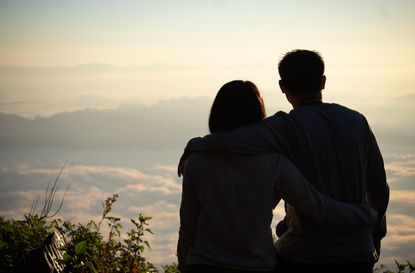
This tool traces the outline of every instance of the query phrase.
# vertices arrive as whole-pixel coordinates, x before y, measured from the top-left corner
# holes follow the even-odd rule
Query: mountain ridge
[[[123,105],[115,109],[87,109],[58,113],[48,117],[38,117],[31,118],[21,117],[17,115],[0,113],[0,146],[11,145],[61,146],[75,148],[93,147],[124,148],[134,147],[139,148],[172,148],[178,146],[182,146],[187,139],[192,136],[206,133],[208,113],[211,101],[206,98],[194,99],[182,98],[180,99],[161,101],[152,106],[148,106],[140,104],[132,105]]]

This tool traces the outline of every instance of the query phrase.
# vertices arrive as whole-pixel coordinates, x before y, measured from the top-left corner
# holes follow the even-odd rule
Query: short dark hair
[[[227,83],[222,86],[215,97],[210,113],[209,122],[209,128],[210,132],[215,132],[223,130],[228,130],[255,123],[265,118],[265,109],[263,101],[258,89],[254,83],[247,81],[236,80]]]
[[[284,86],[291,92],[295,94],[304,94],[317,92],[321,91],[321,81],[324,74],[324,62],[321,56],[318,52],[314,51],[300,49],[296,49],[285,54],[278,65],[278,69],[281,80]]]

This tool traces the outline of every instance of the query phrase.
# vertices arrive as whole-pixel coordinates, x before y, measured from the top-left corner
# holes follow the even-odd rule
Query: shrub
[[[134,226],[124,237],[122,233],[121,219],[110,215],[112,205],[118,200],[118,194],[107,198],[103,204],[104,210],[100,222],[89,221],[86,225],[73,223],[59,219],[47,223],[47,215],[42,216],[27,214],[24,221],[7,220],[0,216],[0,253],[1,257],[0,272],[6,273],[23,271],[24,258],[30,251],[41,246],[46,237],[53,231],[58,231],[66,240],[66,245],[60,250],[64,253],[61,258],[54,256],[55,262],[59,268],[63,268],[63,272],[97,272],[101,273],[124,272],[132,272],[136,273],[145,272],[157,272],[157,268],[143,257],[143,252],[146,247],[150,248],[149,242],[143,239],[144,233],[153,233],[148,227],[148,222],[151,218],[139,214],[137,220],[131,219]],[[110,229],[107,239],[103,238],[100,228],[105,221]]]
[[[134,228],[127,232],[127,236],[123,237],[122,232],[122,227],[120,223],[120,218],[109,215],[113,204],[117,201],[118,195],[114,194],[112,197],[108,197],[103,204],[104,210],[102,217],[99,223],[91,221],[85,225],[82,224],[74,225],[70,222],[58,220],[53,221],[53,227],[70,239],[63,249],[65,253],[61,262],[64,266],[64,272],[97,272],[101,273],[118,272],[132,272],[136,273],[143,272],[157,272],[156,268],[142,256],[145,247],[151,248],[148,242],[142,238],[145,233],[153,233],[148,227],[148,220],[152,219],[139,214],[137,221],[131,218]],[[104,239],[100,231],[101,226],[105,220],[110,228],[108,238]]]
[[[43,241],[52,230],[50,226],[47,223],[45,218],[37,215],[32,215],[25,215],[25,219],[21,221],[17,220],[6,220],[2,217],[0,217],[0,255],[1,259],[0,266],[0,272],[8,273],[9,272],[17,272],[21,270],[22,263],[24,262],[23,258],[26,257],[29,252],[34,249],[40,247]]]
[[[118,200],[118,195],[114,194],[112,197],[108,197],[103,204],[104,210],[102,217],[99,223],[91,221],[85,225],[82,224],[74,225],[70,222],[58,220],[53,221],[53,227],[66,237],[70,239],[63,249],[65,253],[61,262],[64,264],[65,272],[97,272],[101,273],[112,272],[157,272],[156,268],[143,257],[143,252],[146,247],[150,248],[149,243],[142,238],[145,233],[153,233],[148,227],[147,221],[152,218],[139,214],[138,220],[130,219],[134,226],[124,238],[122,234],[122,227],[120,223],[121,219],[110,215],[112,205]],[[105,240],[100,231],[101,226],[105,221],[109,227],[109,234]]]

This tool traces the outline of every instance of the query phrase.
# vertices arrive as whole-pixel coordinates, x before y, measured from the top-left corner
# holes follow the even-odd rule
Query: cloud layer
[[[117,166],[107,166],[72,164],[67,164],[60,178],[61,188],[57,195],[57,201],[63,196],[65,185],[70,185],[62,210],[59,215],[74,222],[84,223],[90,219],[98,221],[102,211],[101,202],[114,193],[118,193],[120,197],[118,202],[114,205],[113,214],[123,219],[123,224],[127,230],[130,226],[128,219],[137,217],[139,213],[153,217],[149,224],[155,235],[147,236],[153,249],[145,254],[156,264],[163,264],[175,261],[175,255],[179,223],[179,208],[181,192],[181,182],[175,175],[175,165],[159,165],[155,164],[151,170],[144,172],[136,168],[128,168]],[[395,258],[402,260],[411,260],[415,255],[415,217],[413,213],[415,209],[415,189],[412,183],[404,182],[408,179],[413,180],[415,176],[413,170],[415,166],[414,156],[410,155],[400,157],[392,156],[395,160],[386,164],[391,190],[391,196],[388,214],[388,234],[383,242],[381,263],[392,264]],[[23,214],[27,213],[33,201],[39,196],[43,196],[48,181],[54,180],[59,171],[60,167],[41,167],[28,164],[20,164],[1,168],[0,214],[7,217],[21,218]],[[283,208],[280,204],[274,212],[274,224],[284,215]],[[4,181],[16,181],[12,184],[5,184]]]

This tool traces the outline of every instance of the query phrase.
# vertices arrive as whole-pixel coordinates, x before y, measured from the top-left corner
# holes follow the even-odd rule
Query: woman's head
[[[221,87],[216,96],[211,109],[209,120],[209,128],[210,132],[216,132],[222,130],[228,130],[255,123],[265,118],[265,107],[261,96],[255,84],[249,81],[236,80],[227,83]]]

